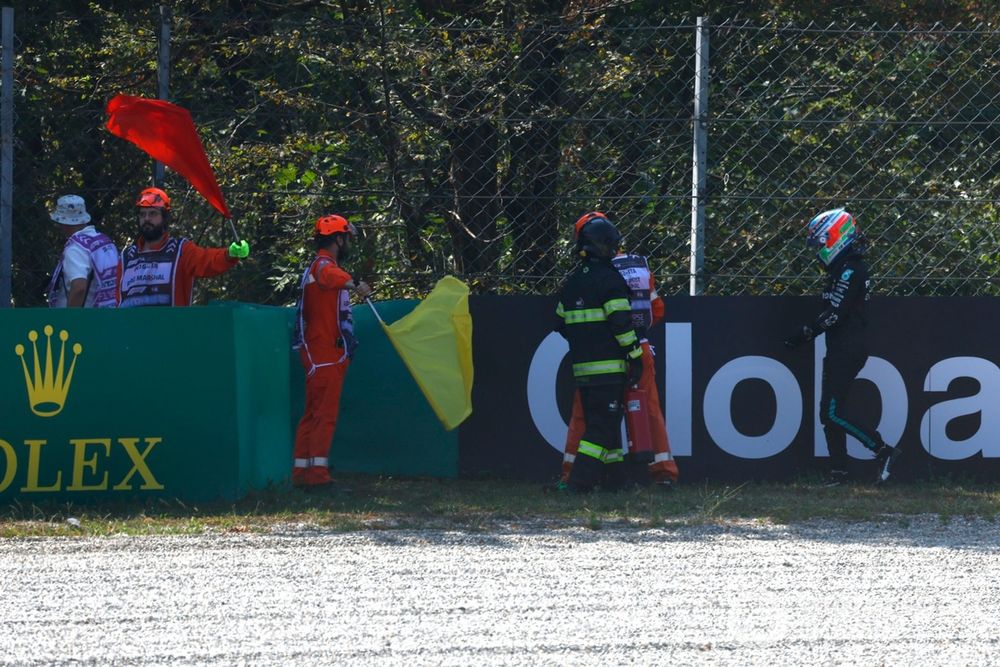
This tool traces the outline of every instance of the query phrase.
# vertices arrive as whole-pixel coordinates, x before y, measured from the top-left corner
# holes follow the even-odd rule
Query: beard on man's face
[[[163,236],[165,225],[161,222],[156,224],[146,221],[139,223],[139,231],[144,240],[148,242],[158,241]]]

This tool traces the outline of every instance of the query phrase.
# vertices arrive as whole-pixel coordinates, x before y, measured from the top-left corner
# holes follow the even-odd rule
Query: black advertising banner
[[[791,351],[781,343],[797,326],[814,319],[822,305],[817,297],[668,297],[666,322],[649,332],[656,353],[657,379],[671,444],[684,480],[781,480],[822,469],[828,455],[817,412],[825,337]],[[846,412],[862,422],[877,426],[884,439],[905,449],[898,476],[908,478],[957,474],[1000,480],[1000,300],[992,298],[885,298],[874,298],[870,304],[869,360],[856,382]],[[461,426],[459,468],[463,476],[487,475],[528,480],[552,480],[558,475],[573,390],[563,338],[552,332],[555,299],[546,297],[482,296],[469,300],[474,322],[475,387],[473,415]],[[870,453],[851,437],[847,443],[857,475],[875,474]]]

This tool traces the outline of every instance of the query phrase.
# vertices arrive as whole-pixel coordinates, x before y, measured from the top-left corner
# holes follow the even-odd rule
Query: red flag
[[[217,210],[228,219],[232,217],[214,175],[190,114],[186,109],[165,101],[148,99],[119,94],[108,102],[106,110],[109,116],[105,127],[112,133],[132,143],[156,160],[161,162],[180,174]]]

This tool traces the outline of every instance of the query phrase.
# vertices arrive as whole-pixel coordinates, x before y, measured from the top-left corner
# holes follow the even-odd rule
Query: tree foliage
[[[903,293],[986,293],[1000,266],[996,240],[997,130],[1000,38],[991,32],[992,9],[968,1],[899,3],[761,0],[746,3],[567,0],[366,0],[263,2],[188,0],[171,4],[170,100],[191,110],[242,236],[254,247],[250,260],[222,277],[201,283],[198,299],[230,298],[273,304],[289,304],[310,249],[311,223],[320,214],[336,211],[349,216],[363,230],[362,257],[354,269],[389,297],[417,294],[446,272],[464,276],[478,291],[548,293],[570,265],[568,226],[582,212],[600,207],[619,221],[631,247],[653,256],[654,266],[679,291],[686,289],[690,214],[694,17],[708,16],[712,26],[709,223],[710,289],[716,293],[800,291],[813,285],[796,228],[809,213],[839,201],[857,206],[888,289]],[[147,2],[24,1],[16,6],[14,286],[15,305],[38,305],[61,245],[47,213],[61,193],[83,194],[96,223],[122,245],[135,233],[133,198],[152,178],[148,159],[103,129],[105,102],[118,92],[156,97],[159,7]],[[174,231],[206,245],[229,244],[230,230],[182,179],[168,172],[166,186],[177,204]],[[915,32],[938,23],[977,26],[975,33]],[[842,32],[853,25],[884,29]]]

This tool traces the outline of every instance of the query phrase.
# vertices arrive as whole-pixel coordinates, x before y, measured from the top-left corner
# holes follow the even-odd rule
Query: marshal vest
[[[157,250],[140,252],[136,244],[131,245],[122,252],[121,302],[119,307],[158,306],[172,306],[174,302],[174,291],[177,266],[187,238],[169,238],[163,247]]]
[[[652,282],[651,275],[646,258],[640,255],[630,254],[620,254],[612,260],[613,265],[622,275],[629,287],[633,325],[640,339],[644,339],[649,329],[652,325]]]
[[[333,263],[331,259],[321,256],[316,258],[305,271],[300,282],[299,295],[297,303],[296,323],[293,341],[293,349],[303,349],[312,364],[311,374],[317,367],[333,365],[329,363],[315,363],[306,340],[306,333],[307,323],[304,317],[304,310],[305,288],[309,283],[314,281],[314,270],[321,270],[325,264]],[[340,289],[337,296],[338,302],[337,311],[338,333],[335,340],[330,342],[344,351],[340,359],[335,363],[339,363],[353,356],[358,344],[354,329],[354,325],[349,293],[347,289]]]

